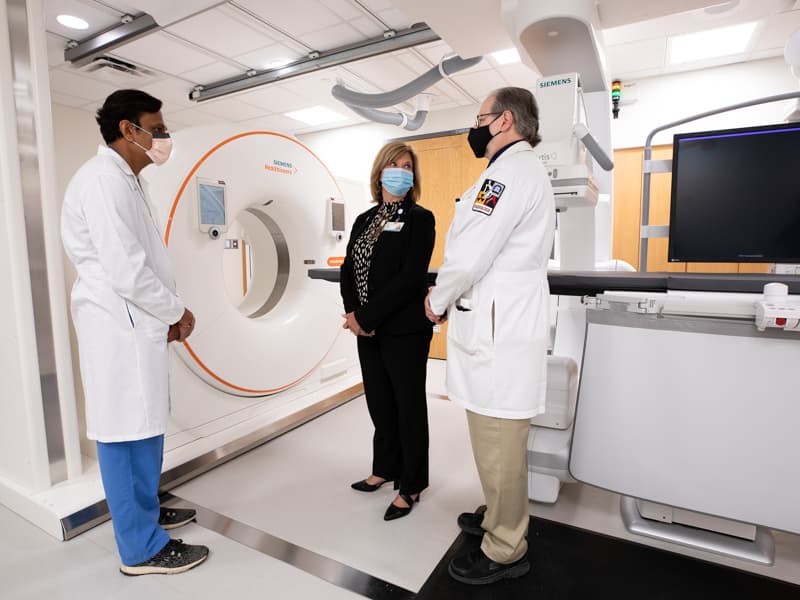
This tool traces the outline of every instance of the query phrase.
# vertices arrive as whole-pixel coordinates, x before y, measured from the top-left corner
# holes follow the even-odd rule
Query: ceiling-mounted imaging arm
[[[594,159],[604,171],[609,171],[613,169],[613,161],[593,136],[585,124],[579,122],[574,125],[573,132],[576,137],[580,140]]]
[[[442,79],[450,76],[454,73],[478,64],[483,57],[476,57],[469,59],[454,56],[442,60],[439,64],[405,85],[392,91],[374,94],[360,93],[346,87],[341,83],[337,83],[331,90],[332,95],[361,117],[380,123],[396,125],[408,130],[415,130],[421,127],[429,111],[430,95],[421,93]],[[395,105],[405,101],[416,96],[416,114],[410,118],[404,112],[388,112],[375,109]]]

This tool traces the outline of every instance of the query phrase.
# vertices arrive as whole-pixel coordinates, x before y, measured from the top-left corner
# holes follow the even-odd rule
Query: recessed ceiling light
[[[491,53],[491,55],[498,64],[509,64],[517,62],[521,62],[521,60],[517,48],[511,48]]]
[[[339,121],[346,120],[346,117],[334,111],[323,106],[313,107],[285,113],[285,116],[312,125],[319,125]]]
[[[747,49],[757,24],[756,22],[742,24],[677,36],[670,37],[669,64],[675,64],[689,62],[741,53]]]
[[[78,17],[70,15],[63,14],[56,17],[57,22],[66,27],[72,29],[83,30],[88,29],[89,25],[87,21]]]

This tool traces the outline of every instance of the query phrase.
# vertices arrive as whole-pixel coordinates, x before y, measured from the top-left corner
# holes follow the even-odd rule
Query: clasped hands
[[[353,311],[342,315],[342,317],[346,319],[341,328],[350,330],[354,335],[358,336],[362,336],[369,337],[374,336],[374,331],[370,332],[366,332],[360,325],[356,319]]]
[[[183,314],[180,320],[169,327],[167,338],[168,343],[176,341],[182,343],[190,336],[193,331],[195,324],[195,318],[193,314],[189,309],[185,309]]]

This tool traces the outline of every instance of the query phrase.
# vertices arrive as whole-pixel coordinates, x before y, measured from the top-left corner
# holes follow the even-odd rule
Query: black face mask
[[[479,127],[470,129],[468,136],[468,142],[476,158],[484,158],[488,144],[494,136],[500,134],[499,133],[492,135],[489,129],[491,124],[499,118],[503,114],[501,113],[486,125]]]

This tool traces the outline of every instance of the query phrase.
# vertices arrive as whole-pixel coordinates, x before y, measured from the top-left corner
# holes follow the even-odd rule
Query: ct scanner
[[[362,210],[354,198],[365,198],[358,184],[336,180],[316,155],[294,138],[273,131],[244,131],[229,126],[185,130],[175,134],[175,151],[166,165],[143,171],[175,273],[179,293],[196,318],[195,332],[183,345],[173,344],[171,372],[172,426],[167,436],[165,463],[174,465],[241,438],[245,430],[253,431],[282,414],[295,414],[337,394],[341,402],[361,392],[354,343],[341,328],[341,301],[337,289],[309,280],[305,273],[311,266],[336,264],[344,252],[344,241],[331,222],[335,206],[346,201],[343,187],[347,189],[347,214],[354,215]],[[200,187],[216,181],[224,191],[218,193],[223,223],[201,223]]]

